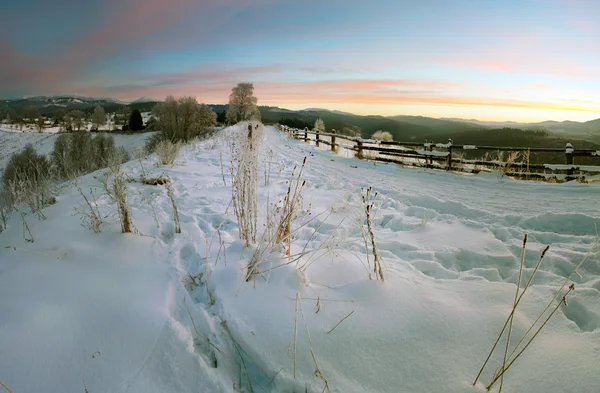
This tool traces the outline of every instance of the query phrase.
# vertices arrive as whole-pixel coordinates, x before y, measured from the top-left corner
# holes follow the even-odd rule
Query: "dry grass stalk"
[[[226,187],[227,185],[224,174],[223,162],[222,157],[222,152],[219,152],[220,164],[221,173],[224,186]]]
[[[330,333],[338,327],[341,323],[352,315],[355,311],[353,310],[341,320],[330,330],[326,333],[328,334]]]
[[[174,143],[167,139],[166,139],[159,142],[156,146],[156,152],[159,158],[160,163],[163,165],[173,165],[176,158],[182,146],[180,142]]]
[[[378,252],[373,230],[373,223],[374,213],[373,209],[375,200],[378,195],[377,191],[372,195],[372,187],[370,187],[365,190],[363,190],[362,201],[367,223],[367,230],[372,249],[373,259],[373,271],[377,280],[384,281],[384,278],[381,258]]]
[[[34,238],[27,222],[24,214],[20,205],[17,209],[19,213],[22,220],[23,228],[23,238],[28,242],[34,243]],[[29,238],[26,237],[25,230],[29,234]]]
[[[168,181],[164,184],[167,191],[167,193],[172,204],[173,210],[176,233],[179,234],[181,233],[181,228],[179,215],[177,206],[174,197],[170,181]]]
[[[312,341],[309,330],[303,310],[301,298],[298,292],[297,296],[300,301],[298,302],[299,306],[307,337],[308,340],[310,353],[315,367],[314,375],[320,378],[324,382],[324,386],[322,392],[331,392],[327,378],[323,374],[320,368],[315,354],[313,348]]]
[[[160,229],[160,225],[157,216],[155,206],[155,201],[152,199],[143,194],[140,190],[136,190],[140,196],[142,200],[150,206],[152,211],[154,221],[158,229]]]
[[[600,247],[600,237],[597,236],[595,240],[588,251],[579,263],[575,267],[568,277],[564,280],[562,284],[555,293],[553,297],[548,304],[529,328],[517,344],[509,356],[510,359],[522,344],[524,340],[532,330],[542,317],[550,308],[554,302],[560,298],[562,292],[567,285],[571,280],[574,275],[580,276],[579,271],[580,267],[587,261],[590,256],[599,245]]]
[[[4,390],[5,388],[6,392],[11,393],[13,392],[3,383],[1,382],[3,381],[0,381],[0,385]]]
[[[542,252],[540,257],[534,269],[523,290],[514,304],[512,309],[503,326],[494,344],[482,366],[473,384],[474,385],[476,384],[484,369],[489,361],[501,338],[516,310],[516,308],[527,291],[538,269],[542,262],[544,257],[550,246],[546,246]]]
[[[503,168],[503,173],[506,174],[510,173],[510,171],[517,158],[519,157],[520,153],[519,151],[512,151],[508,156]]]
[[[234,212],[238,221],[240,239],[245,240],[247,246],[256,242],[257,220],[258,206],[257,208],[258,168],[258,153],[259,141],[257,132],[251,134],[249,139],[242,135],[240,146],[232,146],[231,176],[232,178],[232,196]]]
[[[503,377],[506,372],[514,363],[520,355],[524,352],[534,339],[538,335],[542,329],[556,312],[562,304],[567,305],[567,297],[575,288],[574,284],[571,284],[568,291],[562,296],[561,300],[555,307],[542,324],[528,341],[525,345],[514,357],[507,365],[503,366],[501,370],[490,383],[486,388],[488,392],[498,379]]]
[[[117,206],[119,221],[121,225],[122,233],[131,233],[133,230],[132,218],[127,203],[127,180],[124,173],[121,170],[120,165],[113,161],[109,167],[110,172],[112,175],[112,182],[109,183],[109,178],[108,174],[99,179],[106,193],[109,197]]]
[[[516,289],[515,295],[513,303],[513,310],[516,306],[516,303],[518,298],[522,277],[523,270],[525,258],[525,253],[528,236],[528,234],[526,233],[523,240],[521,260],[518,279]],[[512,331],[514,317],[514,313],[508,318],[510,319],[506,343],[503,360],[502,369],[505,369],[508,351],[510,344],[511,335]],[[503,385],[503,377],[502,375],[499,391],[501,392]]]
[[[83,198],[87,206],[87,208],[83,206],[75,207],[76,214],[81,216],[82,224],[86,228],[91,229],[96,233],[100,233],[101,229],[100,228],[103,222],[96,199],[93,194],[92,188],[90,188],[90,195],[92,199],[92,203],[88,198],[83,191],[78,181],[73,182],[79,193]]]
[[[276,242],[284,244],[284,251],[285,255],[289,256],[291,251],[291,241],[292,243],[291,228],[292,223],[297,217],[297,212],[301,209],[302,201],[302,190],[306,183],[306,181],[302,179],[302,175],[306,162],[307,157],[304,157],[303,162],[297,175],[295,175],[296,167],[293,168],[288,185],[287,192],[283,200],[283,204],[280,211],[279,210],[276,237]]]

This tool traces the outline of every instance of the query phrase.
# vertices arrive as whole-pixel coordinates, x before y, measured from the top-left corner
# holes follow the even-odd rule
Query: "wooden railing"
[[[447,143],[382,141],[348,136],[335,133],[322,133],[306,129],[302,130],[279,125],[279,129],[293,138],[305,141],[319,147],[327,144],[333,152],[341,149],[353,151],[356,158],[395,163],[405,165],[464,172],[477,173],[483,171],[502,171],[505,175],[520,179],[530,179],[554,181],[565,181],[574,180],[587,181],[591,175],[600,177],[600,151],[575,149],[571,143],[567,143],[565,148],[508,147],[465,145],[454,145],[450,139]],[[565,156],[563,162],[531,163],[529,158],[532,153],[561,153]],[[466,159],[462,157],[466,153],[473,154],[475,151],[485,153],[495,152],[498,157],[504,156],[504,152],[510,153],[506,160],[496,159]],[[577,165],[574,157],[592,157],[595,165]],[[519,162],[510,159],[512,153],[515,157],[518,151],[521,157]]]

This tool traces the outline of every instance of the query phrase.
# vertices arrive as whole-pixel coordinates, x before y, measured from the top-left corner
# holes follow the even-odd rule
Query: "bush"
[[[156,145],[156,153],[158,154],[160,161],[162,165],[172,165],[177,157],[178,154],[181,147],[181,142],[173,143],[169,140],[165,139],[161,141]]]
[[[59,136],[55,143],[54,149],[51,155],[51,162],[56,172],[57,177],[65,179],[79,176],[108,166],[112,159],[121,163],[128,160],[128,153],[122,148],[115,148],[114,137],[100,134],[93,137],[88,133],[75,133],[71,134],[63,134]]]
[[[18,186],[19,183],[26,181],[36,185],[46,180],[50,177],[51,169],[50,163],[46,157],[37,153],[32,145],[28,144],[22,152],[13,154],[10,159],[6,167],[2,178],[4,186],[8,189],[11,183]],[[28,191],[20,189],[16,191]]]
[[[377,140],[389,142],[393,141],[393,137],[392,134],[386,131],[383,131],[379,130],[381,131],[377,131],[372,135],[372,139]]]

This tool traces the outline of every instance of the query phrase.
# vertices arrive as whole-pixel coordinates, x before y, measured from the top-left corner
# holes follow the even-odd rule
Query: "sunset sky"
[[[413,115],[523,121],[562,120],[582,121],[600,118],[600,0],[378,0],[364,1],[342,0],[106,0],[46,0],[0,0],[0,98],[12,98],[29,95],[75,94],[133,100],[142,96],[163,99],[168,95],[191,95],[206,103],[226,103],[232,87],[239,82],[253,82],[260,105],[271,105],[294,109],[320,107],[362,114]]]

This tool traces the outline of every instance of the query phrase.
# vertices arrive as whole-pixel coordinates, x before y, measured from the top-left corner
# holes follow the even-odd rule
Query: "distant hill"
[[[568,138],[583,138],[592,140],[600,143],[600,119],[593,120],[585,122],[565,121],[560,122],[556,121],[548,121],[532,123],[506,122],[501,122],[481,121],[473,119],[466,120],[464,119],[444,119],[447,120],[469,123],[487,127],[502,128],[502,127],[515,128],[526,130],[545,130],[557,136]]]
[[[107,112],[112,112],[122,107],[127,106],[138,109],[141,111],[150,111],[155,104],[159,101],[143,97],[135,101],[128,103],[109,98],[101,98],[72,95],[60,95],[56,96],[37,96],[18,99],[6,100],[0,100],[0,110],[4,110],[11,108],[21,114],[25,107],[34,106],[39,110],[42,115],[49,116],[60,110],[82,110],[86,112],[91,112],[95,107],[100,106],[104,108]]]

